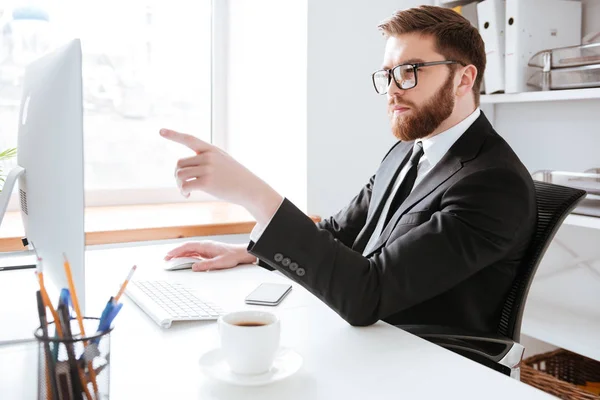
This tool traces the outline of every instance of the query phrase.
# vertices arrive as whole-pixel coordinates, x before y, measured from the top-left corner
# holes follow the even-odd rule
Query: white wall
[[[586,100],[584,101],[573,101],[501,104],[496,105],[496,119],[495,128],[510,144],[524,163],[530,172],[542,169],[548,169],[574,171],[582,171],[588,168],[600,167],[600,111],[600,100]]]
[[[583,13],[582,24],[583,36],[593,32],[597,32],[600,31],[600,1],[596,0],[582,0],[582,9]]]
[[[307,6],[306,0],[229,0],[228,7],[229,29],[228,33],[227,110],[227,149],[229,153],[302,209],[306,209],[306,69]]]
[[[377,24],[399,9],[430,3],[429,1],[403,0],[381,0],[375,1],[353,0],[308,0],[308,101],[307,105],[308,129],[307,165],[308,169],[308,212],[325,217],[330,215],[345,205],[360,189],[375,171],[380,161],[394,141],[386,114],[386,98],[375,93],[371,81],[371,73],[380,67],[386,42],[377,28]]]
[[[524,346],[525,348],[523,359],[536,355],[556,350],[558,347],[528,336],[526,335],[521,335],[521,339],[520,344]]]

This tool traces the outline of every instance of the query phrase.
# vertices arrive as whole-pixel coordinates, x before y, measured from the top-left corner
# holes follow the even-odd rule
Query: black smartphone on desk
[[[245,298],[245,303],[247,304],[271,306],[275,306],[279,304],[292,289],[292,285],[288,284],[274,283],[262,283],[252,292]]]

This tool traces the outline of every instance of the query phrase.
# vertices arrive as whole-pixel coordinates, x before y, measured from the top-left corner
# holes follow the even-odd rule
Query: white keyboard
[[[191,291],[183,285],[178,283],[158,280],[139,280],[130,282],[125,292],[138,306],[160,326],[164,328],[169,328],[173,321],[208,320],[214,320],[224,313],[220,307],[199,298]]]

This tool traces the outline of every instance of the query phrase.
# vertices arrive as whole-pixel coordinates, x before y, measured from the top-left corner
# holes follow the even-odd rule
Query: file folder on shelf
[[[486,0],[477,4],[477,8],[479,31],[485,45],[487,63],[484,75],[485,85],[485,92],[488,94],[505,91],[505,38],[504,34],[505,0]]]
[[[565,0],[506,0],[506,23],[505,27],[506,37],[505,93],[517,93],[535,90],[527,85],[528,63],[531,57],[536,53],[542,50],[577,45],[581,44],[582,11],[580,2]]]
[[[466,5],[471,3],[475,3],[481,0],[438,0],[438,4],[436,4],[436,5],[444,7],[454,7]]]
[[[470,22],[472,26],[479,30],[479,25],[478,21],[479,21],[477,9],[477,5],[480,1],[470,1],[472,2],[462,5],[458,5],[452,8],[456,12],[461,15],[465,18]],[[482,80],[482,84],[480,88],[480,93],[485,93],[485,82],[486,81]]]

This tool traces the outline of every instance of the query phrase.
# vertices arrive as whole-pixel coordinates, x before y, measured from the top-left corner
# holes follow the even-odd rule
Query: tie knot
[[[409,161],[412,165],[418,164],[419,161],[421,157],[424,153],[422,142],[418,141],[420,142],[416,142],[413,148],[412,154]]]

